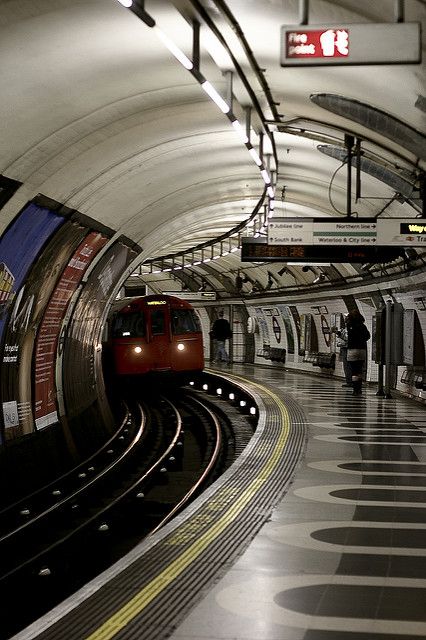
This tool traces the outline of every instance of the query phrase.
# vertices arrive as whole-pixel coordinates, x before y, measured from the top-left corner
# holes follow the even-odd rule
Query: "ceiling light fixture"
[[[159,39],[181,64],[188,70],[193,70],[193,63],[158,26],[154,26],[153,30]]]
[[[215,103],[225,115],[227,113],[230,111],[230,107],[211,84],[211,83],[206,80],[200,83],[203,89]]]
[[[262,177],[264,181],[267,185],[269,185],[271,184],[271,180],[268,172],[266,169],[262,169],[261,172]]]
[[[258,154],[254,148],[253,147],[249,147],[249,152],[256,164],[260,167],[262,164],[262,162]]]
[[[246,144],[249,142],[249,138],[247,136],[243,127],[239,121],[237,120],[232,120],[232,125],[243,143]]]

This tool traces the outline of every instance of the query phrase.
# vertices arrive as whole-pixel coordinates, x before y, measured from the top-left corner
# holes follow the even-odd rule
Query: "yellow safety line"
[[[266,481],[271,474],[281,458],[283,450],[288,439],[289,427],[289,416],[286,408],[280,399],[267,389],[262,389],[274,399],[280,410],[283,423],[283,428],[273,453],[267,462],[260,471],[257,477],[218,521],[145,587],[141,590],[98,628],[85,639],[88,640],[108,640],[116,635],[148,605],[156,597],[192,563],[209,545],[214,539],[218,537],[245,507],[253,496]]]

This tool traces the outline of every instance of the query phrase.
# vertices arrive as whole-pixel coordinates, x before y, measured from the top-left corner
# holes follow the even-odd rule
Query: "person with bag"
[[[347,359],[351,374],[353,395],[362,395],[362,386],[363,370],[367,355],[367,342],[370,338],[370,333],[365,325],[365,319],[357,309],[350,311],[348,315],[347,328],[348,336]]]
[[[213,341],[213,345],[214,347],[212,364],[216,361],[223,361],[227,364],[229,364],[229,357],[224,342],[232,336],[232,331],[228,320],[224,318],[224,312],[219,310],[218,317],[214,322],[210,334]]]

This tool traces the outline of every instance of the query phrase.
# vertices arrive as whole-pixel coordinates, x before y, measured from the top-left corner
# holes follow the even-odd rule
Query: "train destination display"
[[[383,247],[375,245],[365,246],[344,244],[340,245],[325,245],[277,244],[273,245],[269,244],[262,238],[242,238],[241,261],[246,262],[270,261],[293,262],[328,262],[355,263],[388,262],[397,258],[401,250],[397,247]]]

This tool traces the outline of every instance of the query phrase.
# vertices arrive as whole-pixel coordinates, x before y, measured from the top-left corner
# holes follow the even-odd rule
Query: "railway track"
[[[0,595],[5,613],[0,632],[0,639],[4,640],[30,623],[106,568],[175,515],[231,464],[243,440],[247,442],[253,429],[248,424],[236,435],[228,412],[218,407],[219,401],[208,400],[197,393],[179,390],[179,395],[157,396],[128,402],[128,409],[115,437],[88,461],[44,488],[0,512]],[[17,601],[25,603],[18,620],[15,613]]]

